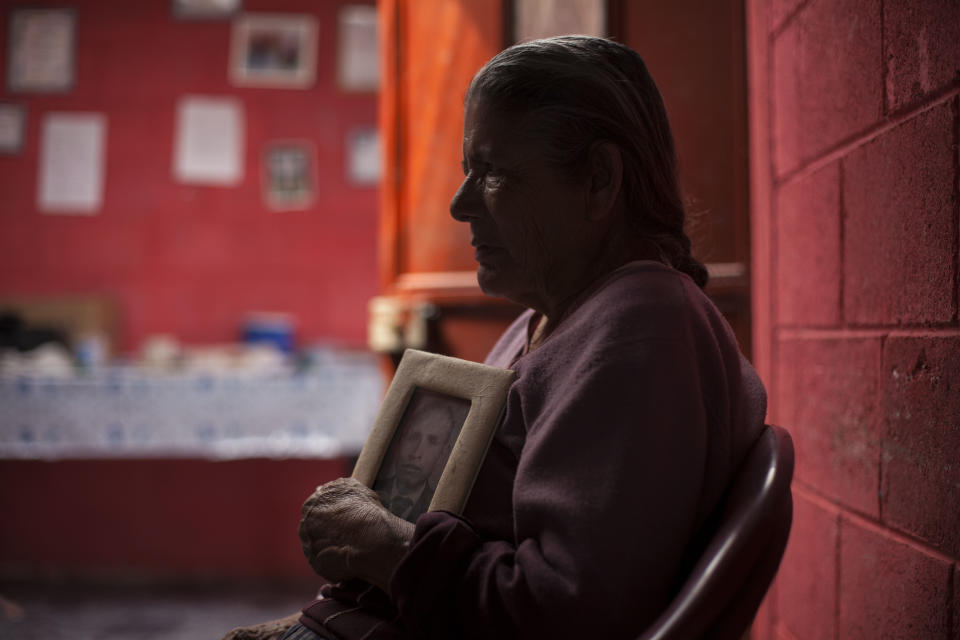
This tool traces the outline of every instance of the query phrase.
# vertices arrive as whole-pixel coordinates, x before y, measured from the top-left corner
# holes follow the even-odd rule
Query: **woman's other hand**
[[[287,630],[297,622],[300,616],[300,611],[287,617],[247,627],[239,627],[232,630],[225,635],[223,640],[280,640]]]
[[[304,503],[299,529],[303,550],[312,568],[321,576],[334,582],[358,578],[371,583],[386,591],[393,571],[406,551],[413,536],[415,525],[397,517],[385,509],[374,491],[353,478],[340,478],[319,487]]]

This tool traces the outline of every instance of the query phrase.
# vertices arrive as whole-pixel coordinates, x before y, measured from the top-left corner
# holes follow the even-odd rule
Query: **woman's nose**
[[[477,193],[469,177],[464,179],[450,203],[450,214],[456,221],[465,222],[472,218],[477,216],[480,203]]]

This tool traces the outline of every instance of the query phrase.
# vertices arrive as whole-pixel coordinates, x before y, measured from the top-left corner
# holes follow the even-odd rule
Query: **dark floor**
[[[291,614],[309,602],[313,595],[309,587],[286,585],[242,584],[190,585],[184,586],[135,584],[131,585],[0,582],[0,640],[218,640],[233,627],[262,622]]]

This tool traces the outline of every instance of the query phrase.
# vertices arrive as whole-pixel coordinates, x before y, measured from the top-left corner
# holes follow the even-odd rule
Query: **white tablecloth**
[[[32,458],[201,457],[222,459],[252,457],[330,457],[355,454],[361,447],[378,411],[384,385],[374,357],[368,354],[332,354],[300,373],[254,377],[247,375],[152,374],[129,367],[112,367],[65,379],[32,375],[0,376],[0,458]]]

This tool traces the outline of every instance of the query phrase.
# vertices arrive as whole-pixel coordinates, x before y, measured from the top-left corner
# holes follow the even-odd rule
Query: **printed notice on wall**
[[[377,7],[365,5],[345,5],[340,9],[337,65],[339,86],[346,91],[376,91],[379,85],[379,78],[377,26]]]
[[[381,174],[380,153],[380,141],[378,131],[374,128],[360,128],[350,132],[347,141],[347,176],[350,183],[356,185],[374,185],[379,182]]]
[[[102,113],[50,113],[43,120],[41,133],[38,207],[42,212],[91,215],[100,210],[103,200],[105,149],[107,121]]]
[[[238,184],[243,179],[244,123],[242,106],[239,101],[228,98],[202,97],[192,96],[182,98],[178,103],[174,153],[173,172],[176,179],[181,182],[195,184],[206,184],[226,186]]]

